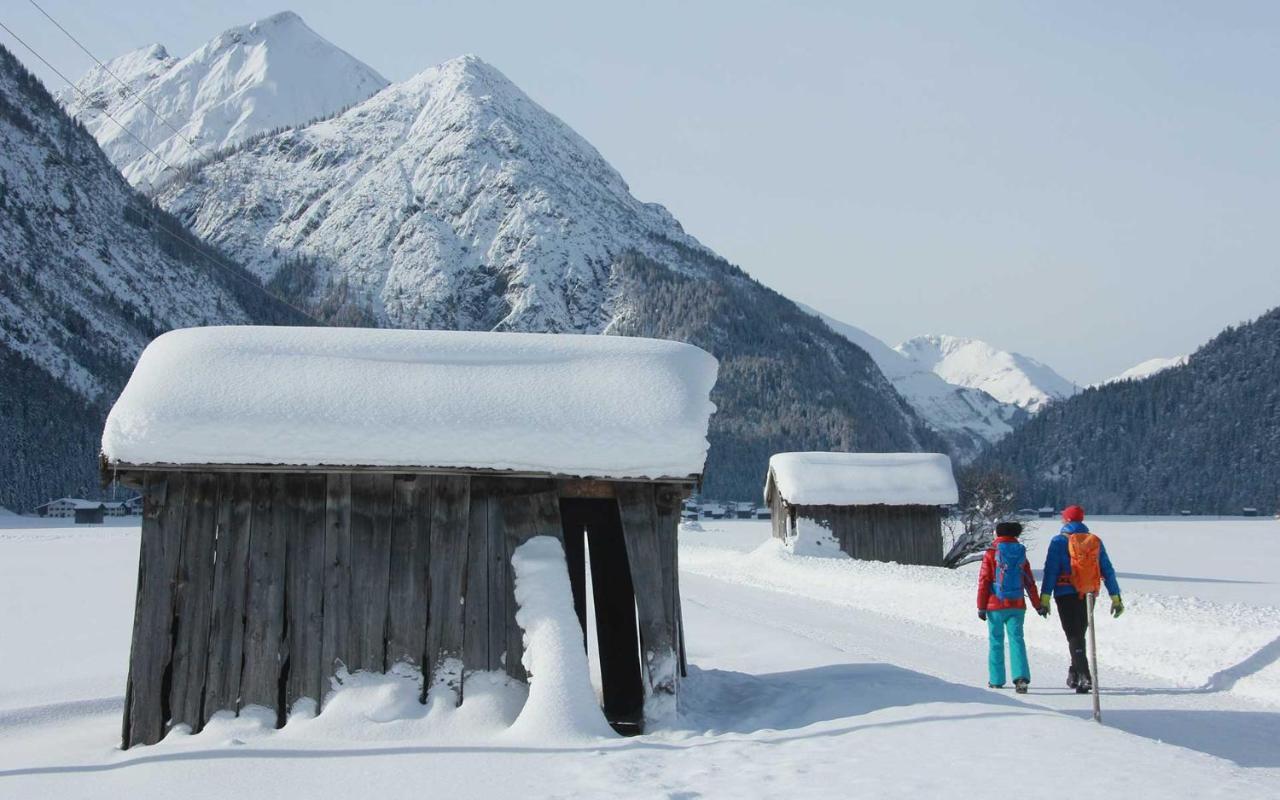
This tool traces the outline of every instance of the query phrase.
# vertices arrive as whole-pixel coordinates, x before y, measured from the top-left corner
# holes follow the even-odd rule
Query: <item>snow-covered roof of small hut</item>
[[[102,452],[110,464],[273,465],[485,469],[605,478],[684,478],[702,473],[707,449],[707,424],[714,407],[708,398],[717,374],[717,361],[702,349],[678,342],[609,336],[244,326],[185,329],[166,333],[147,346],[105,424]]]
[[[797,452],[776,454],[771,457],[764,496],[768,502],[770,484],[774,485],[786,501],[793,505],[948,505],[958,503],[958,493],[949,456],[932,453],[870,453]]]

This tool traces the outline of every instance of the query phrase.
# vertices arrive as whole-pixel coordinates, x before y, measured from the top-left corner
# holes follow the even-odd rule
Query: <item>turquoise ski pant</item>
[[[1030,673],[1024,638],[1024,626],[1025,610],[1021,609],[987,610],[987,622],[989,637],[989,683],[999,686],[1006,683],[1005,652],[1006,637],[1009,643],[1010,669],[1014,680],[1023,679],[1030,681]]]

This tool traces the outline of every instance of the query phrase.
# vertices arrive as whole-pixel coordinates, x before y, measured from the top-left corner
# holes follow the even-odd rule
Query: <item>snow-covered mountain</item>
[[[819,318],[833,330],[856,344],[868,353],[902,396],[928,424],[950,444],[953,454],[963,461],[970,460],[1009,433],[1028,416],[1028,412],[1016,404],[1001,402],[983,390],[950,384],[928,367],[900,352],[864,330],[832,318],[814,309],[801,305],[805,310]]]
[[[301,317],[264,292],[247,273],[219,256],[128,185],[91,138],[68,117],[39,82],[6,50],[0,47],[0,502],[21,510],[64,492],[95,491],[94,466],[105,406],[123,384],[134,359],[154,335],[174,327],[227,322],[295,322]]]
[[[676,247],[706,252],[663,207],[634,199],[623,179],[590,144],[482,60],[466,55],[427,70],[327,120],[262,138],[200,169],[192,179],[174,182],[158,194],[158,200],[267,281],[274,279],[306,302],[321,303],[337,288],[367,308],[379,323],[402,327],[599,332],[614,315],[608,280],[611,266],[623,252],[633,250],[666,262],[680,260]]]
[[[915,450],[943,447],[863,351],[699,244],[662,206],[640,201],[598,151],[489,64],[468,55],[426,70],[327,119],[253,138],[187,170],[155,194],[156,200],[288,298],[326,319],[396,327],[601,333],[680,339],[709,349],[721,362],[705,490],[711,497],[755,498],[770,454],[782,449]]]
[[[1000,350],[983,341],[946,335],[933,335],[913,338],[898,345],[895,350],[922,368],[933,372],[950,384],[982,390],[1003,403],[1013,404],[1033,414],[1039,411],[1049,402],[1071,396],[1079,392],[1080,388],[1043,363],[1021,354]]]
[[[1167,358],[1153,358],[1144,361],[1103,382],[1103,385],[1128,380],[1140,380],[1151,376],[1168,369],[1184,365],[1188,362],[1189,355],[1183,355]]]
[[[178,168],[261,133],[327,116],[368,97],[388,84],[378,73],[318,35],[293,12],[284,12],[248,25],[227,30],[182,59],[171,56],[162,45],[153,45],[128,53],[91,70],[78,83],[79,92],[67,86],[57,96],[67,110],[84,124],[131,183],[147,190],[162,182],[169,165]],[[159,154],[164,164],[148,151],[147,146]],[[127,132],[107,115],[127,127]],[[130,86],[127,91],[116,77]]]

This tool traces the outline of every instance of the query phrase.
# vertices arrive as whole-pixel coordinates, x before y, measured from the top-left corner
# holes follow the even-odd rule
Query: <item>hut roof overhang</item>
[[[709,398],[717,373],[716,359],[695,346],[671,341],[610,336],[242,326],[183,329],[161,335],[146,348],[106,422],[101,449],[106,467],[116,469],[228,468],[351,471],[481,472],[515,476],[546,476],[695,481],[702,471],[708,447],[707,424],[714,407]]]
[[[871,505],[951,505],[958,502],[958,492],[949,456],[931,453],[870,453],[796,452],[776,454],[771,456],[764,494],[767,503],[775,490],[789,504],[795,506],[835,505],[840,506]]]

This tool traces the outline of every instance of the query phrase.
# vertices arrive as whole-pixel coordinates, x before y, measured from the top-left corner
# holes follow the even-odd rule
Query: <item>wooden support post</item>
[[[185,516],[181,537],[181,551],[175,597],[172,669],[169,695],[170,725],[186,724],[193,732],[199,732],[203,722],[202,703],[204,696],[210,626],[212,613],[217,505],[217,481],[213,474],[195,473],[187,477]]]
[[[451,671],[455,663],[460,664],[463,657],[464,592],[470,510],[470,479],[465,476],[439,476],[434,479],[430,539],[431,561],[424,674],[423,700],[435,682],[444,681],[456,690],[459,704],[462,698],[461,672],[454,676]]]
[[[144,513],[141,536],[139,573],[123,728],[122,747],[156,743],[165,735],[168,718],[168,701],[164,688],[171,661],[174,588],[178,574],[186,475],[148,473],[144,485]]]
[[[213,609],[210,632],[203,719],[205,723],[215,713],[222,710],[236,711],[240,693],[246,590],[251,531],[253,478],[243,474],[220,474],[218,480],[217,535],[212,603]]]
[[[642,653],[647,682],[646,718],[664,717],[674,713],[678,664],[675,650],[677,637],[675,626],[672,597],[664,592],[663,572],[664,568],[662,537],[658,530],[657,500],[654,486],[643,484],[620,484],[617,488],[624,537],[635,593]]]

